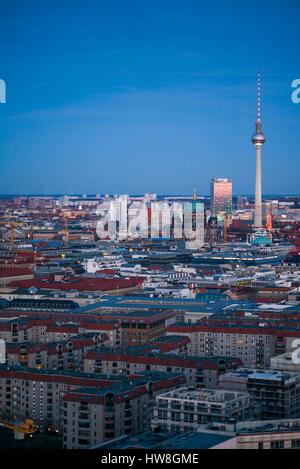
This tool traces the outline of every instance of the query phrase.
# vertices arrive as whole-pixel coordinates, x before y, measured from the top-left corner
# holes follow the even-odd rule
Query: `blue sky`
[[[298,0],[235,1],[231,0],[84,0],[0,0],[0,78],[5,80],[7,87],[7,104],[0,104],[0,193],[145,193],[191,193],[195,186],[199,193],[208,194],[210,179],[215,176],[233,178],[234,193],[252,193],[254,189],[255,151],[251,141],[256,114],[256,75],[259,70],[262,76],[262,119],[267,141],[263,149],[263,193],[299,193],[299,140],[300,106],[291,102],[291,81],[300,77],[299,28],[300,5]]]

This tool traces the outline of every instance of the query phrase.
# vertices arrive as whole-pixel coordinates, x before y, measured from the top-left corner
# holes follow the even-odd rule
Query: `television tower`
[[[255,192],[255,207],[254,228],[262,228],[262,196],[261,173],[261,157],[262,145],[265,143],[266,139],[262,129],[260,103],[261,105],[260,98],[261,91],[260,82],[260,74],[258,74],[258,101],[257,118],[255,126],[255,132],[252,138],[252,142],[256,148],[256,169]]]

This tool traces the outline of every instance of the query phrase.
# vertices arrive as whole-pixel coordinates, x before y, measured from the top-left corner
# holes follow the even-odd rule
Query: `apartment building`
[[[18,319],[14,318],[12,319],[8,318],[6,319],[2,319],[0,323],[0,339],[1,339],[7,342],[14,342],[16,343],[30,341],[42,342],[45,341],[45,336],[47,328],[53,321],[45,319],[36,319],[22,318]]]
[[[182,388],[167,392],[157,397],[152,422],[152,428],[175,433],[188,432],[196,431],[199,426],[216,420],[221,421],[225,421],[229,419],[244,420],[249,416],[250,408],[250,398],[248,393],[242,392],[211,389],[203,389],[187,387]]]
[[[29,368],[9,367],[5,365],[0,365],[0,415],[4,415],[8,419],[22,420],[30,417],[41,431],[51,430],[60,433],[64,432],[65,447],[81,447],[80,438],[82,430],[86,427],[86,413],[83,418],[81,412],[82,406],[89,408],[89,423],[92,431],[95,424],[102,430],[91,437],[90,443],[98,443],[108,439],[115,435],[134,433],[136,429],[149,428],[152,415],[154,400],[159,393],[181,386],[185,383],[185,379],[182,375],[158,373],[138,373],[133,377],[114,377],[98,374],[92,374],[70,371],[38,370]],[[110,400],[113,404],[115,411],[106,416],[106,431],[104,420],[94,422],[92,418],[95,409],[97,417],[101,419],[103,409],[100,402],[104,398]],[[132,410],[132,416],[131,423],[128,410],[126,402],[129,402]],[[103,396],[98,403],[96,397]],[[78,439],[73,442],[74,433]],[[112,431],[112,424],[115,431]],[[93,395],[96,399],[94,403]]]
[[[82,386],[95,388],[103,386],[108,386],[114,381],[102,375],[97,375],[78,373],[71,371],[37,370],[39,369],[13,367],[13,366],[0,365],[0,412],[10,418],[17,419],[32,418],[37,426],[43,431],[49,428],[53,430],[62,431],[63,411],[63,397],[69,391],[75,388]]]
[[[104,345],[108,345],[108,337],[104,334],[87,334],[75,336],[66,341],[47,343],[23,342],[25,343],[6,343],[6,363],[9,365],[15,365],[40,369],[45,368],[61,370],[74,369],[79,370],[83,368],[83,361],[85,353],[96,346],[100,347]]]
[[[156,396],[165,391],[181,386],[185,381],[182,375],[159,373],[146,373],[144,376],[140,375],[131,381],[117,384],[104,388],[96,388],[92,389],[82,388],[70,391],[64,396],[64,425],[63,436],[64,448],[73,449],[86,449],[122,435],[126,435],[138,433],[150,428],[151,418],[153,414],[153,407]]]
[[[217,325],[213,323],[206,322],[205,324],[197,324],[193,325],[181,324],[172,325],[168,327],[167,334],[181,334],[187,336],[191,342],[191,353],[195,356],[204,356],[211,357],[216,355],[237,357],[241,359],[245,366],[256,368],[266,368],[270,366],[271,357],[285,352],[293,350],[293,343],[295,338],[300,337],[300,330],[293,330],[271,327],[266,327],[263,323],[259,328],[259,325],[251,326],[244,324],[235,325],[227,324]]]
[[[82,319],[84,320],[80,321],[79,333],[83,334],[87,333],[104,334],[108,337],[108,342],[111,347],[116,347],[120,346],[121,342],[121,329],[119,321],[112,321],[104,320],[102,321],[98,319],[97,321],[89,321]]]
[[[300,421],[296,419],[291,420],[282,420],[262,421],[246,422],[246,424],[242,423],[238,424],[235,448],[240,449],[300,449]],[[214,449],[218,449],[217,445]]]
[[[84,360],[84,372],[92,372],[105,373],[115,375],[131,375],[137,372],[144,371],[156,371],[170,373],[181,373],[185,375],[186,381],[189,385],[203,387],[217,386],[219,375],[231,369],[235,369],[241,366],[241,362],[238,358],[224,357],[205,358],[197,357],[179,356],[175,354],[146,351],[142,348],[135,350],[127,349],[118,351],[106,350],[95,351],[93,350],[86,353]]]
[[[120,323],[121,333],[121,345],[126,346],[133,346],[140,345],[152,342],[152,341],[165,335],[168,326],[175,322],[176,317],[174,312],[163,311],[159,310],[153,310],[134,312],[123,314],[111,313],[110,315],[106,315],[106,318],[113,319],[118,319]]]
[[[52,342],[62,340],[66,340],[75,335],[80,334],[86,334],[93,333],[99,335],[106,335],[108,342],[112,347],[116,347],[120,345],[120,325],[115,321],[89,321],[83,318],[81,321],[72,324],[72,322],[62,323],[53,323],[47,327],[46,334],[46,342]]]
[[[74,320],[71,313],[68,316],[68,320],[61,319],[56,321],[52,319],[43,317],[43,313],[39,313],[35,312],[35,318],[22,317],[18,319],[4,318],[0,319],[0,339],[9,342],[17,343],[28,342],[32,342],[47,343],[65,341],[77,335],[91,333],[107,335],[111,346],[116,346],[120,345],[120,325],[118,321],[92,320],[88,320],[88,318],[82,317],[78,320]],[[19,311],[18,315],[22,314]]]
[[[300,374],[294,373],[271,370],[239,369],[223,374],[219,379],[219,387],[223,389],[230,389],[248,392],[251,397],[253,407],[254,407],[256,417],[263,419],[281,419],[296,418],[300,417]]]
[[[271,449],[300,449],[300,423],[299,419],[280,419],[278,420],[255,420],[239,422],[233,425],[226,425],[225,427],[221,425],[214,425],[214,430],[204,428],[199,431],[200,436],[203,432],[206,437],[209,430],[209,434],[215,437],[218,435],[228,436],[228,438],[213,446],[213,449],[252,449],[256,450]]]

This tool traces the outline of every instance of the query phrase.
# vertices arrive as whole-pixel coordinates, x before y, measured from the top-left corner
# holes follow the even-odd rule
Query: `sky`
[[[231,177],[235,194],[252,194],[254,190],[255,164],[255,149],[251,142],[256,116],[257,72],[261,73],[263,127],[267,140],[263,148],[263,193],[268,194],[299,194],[299,152],[300,106],[291,101],[292,81],[300,77],[299,28],[300,0],[214,0],[25,0],[0,0],[0,78],[6,82],[6,104],[0,104],[0,194],[101,193],[127,193],[190,194],[196,187],[198,194],[208,194],[210,179],[214,177]]]

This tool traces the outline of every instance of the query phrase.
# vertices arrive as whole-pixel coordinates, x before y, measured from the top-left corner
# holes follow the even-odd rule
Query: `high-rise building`
[[[128,195],[122,195],[120,196],[119,197],[119,212],[120,216],[119,221],[119,239],[127,239],[128,233],[128,199],[129,199]]]
[[[236,206],[237,210],[244,210],[247,203],[247,197],[242,196],[238,196],[237,198],[237,202]]]
[[[262,195],[261,172],[261,152],[262,146],[266,140],[265,136],[262,130],[261,116],[260,99],[260,94],[261,90],[260,85],[260,74],[258,74],[258,101],[257,118],[255,126],[255,132],[252,138],[252,142],[256,148],[256,169],[255,192],[255,206],[254,227],[258,228],[262,227]]]
[[[148,209],[146,203],[143,201],[133,201],[128,208],[128,237],[132,239],[137,238],[144,238],[142,239],[148,238]]]
[[[186,240],[186,249],[198,249],[202,247],[204,242],[204,204],[194,201],[191,203],[184,203],[184,233]]]
[[[229,205],[232,210],[232,180],[225,178],[213,178],[211,182],[211,193],[210,208],[211,214],[217,215],[221,213],[225,213]]]

